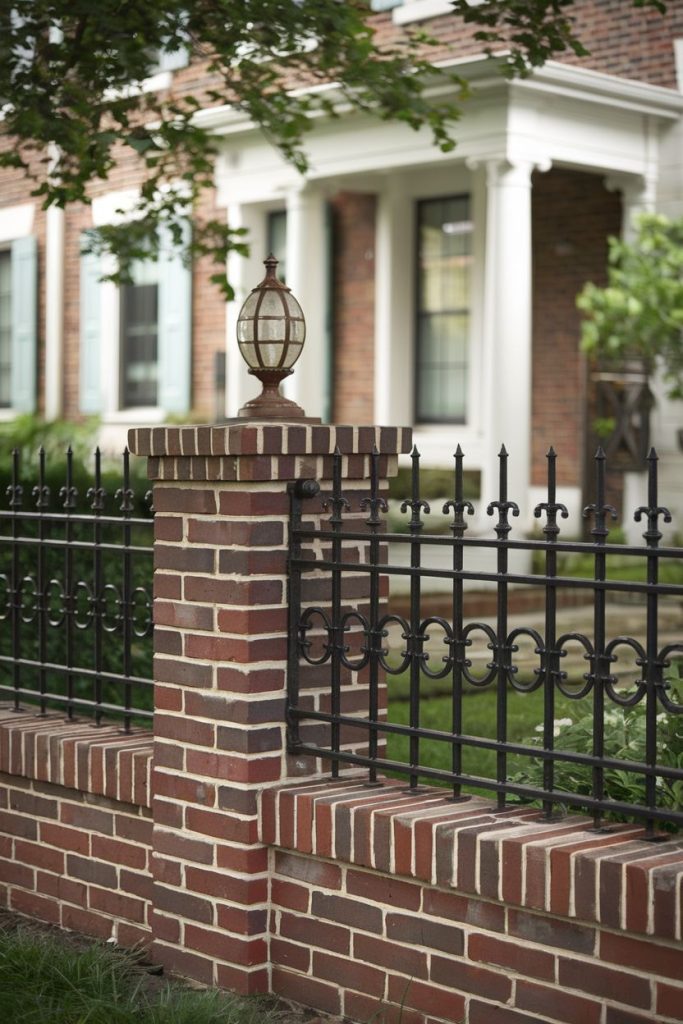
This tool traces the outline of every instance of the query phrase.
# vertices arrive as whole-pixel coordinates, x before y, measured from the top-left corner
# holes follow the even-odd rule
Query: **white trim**
[[[678,38],[673,40],[677,84],[680,92],[683,93],[683,38]]]
[[[29,203],[0,208],[0,244],[9,243],[20,238],[27,237],[33,233],[35,214],[35,204]]]
[[[130,189],[105,193],[94,198],[91,203],[93,228],[124,223],[133,217],[135,208],[140,196],[139,189]]]
[[[45,419],[50,420],[59,418],[63,412],[64,319],[65,218],[65,209],[51,205],[46,212],[45,243]]]
[[[450,0],[404,0],[403,4],[393,9],[392,16],[393,23],[397,25],[403,25],[440,16],[446,14],[454,14]],[[480,0],[470,0],[470,7],[482,1]]]

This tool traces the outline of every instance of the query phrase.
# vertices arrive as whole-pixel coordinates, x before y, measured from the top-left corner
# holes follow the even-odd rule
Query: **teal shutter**
[[[162,228],[160,232],[158,330],[159,372],[159,391],[158,404],[167,413],[187,413],[191,405],[191,269],[183,264],[182,250],[173,245],[169,228]],[[189,241],[190,226],[188,222],[183,242]]]
[[[99,257],[92,254],[82,254],[80,265],[80,347],[79,370],[79,406],[81,413],[94,414],[101,412],[101,373],[100,369],[101,347],[101,316],[100,306],[101,290],[100,279],[102,271]]]
[[[37,246],[35,237],[29,236],[13,241],[11,248],[11,297],[12,309],[11,366],[12,406],[16,411],[30,413],[36,410],[37,374]]]

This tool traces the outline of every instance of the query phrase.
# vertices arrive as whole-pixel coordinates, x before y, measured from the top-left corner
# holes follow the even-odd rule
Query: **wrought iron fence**
[[[582,514],[592,522],[591,541],[560,537],[560,522],[569,514],[557,498],[555,451],[547,453],[547,498],[534,509],[541,528],[537,536],[514,538],[511,523],[520,511],[507,493],[508,452],[500,451],[499,494],[485,509],[493,521],[492,535],[467,536],[468,519],[476,510],[463,496],[463,452],[455,453],[452,496],[442,504],[445,533],[424,526],[429,506],[420,496],[419,452],[413,450],[411,494],[400,506],[407,530],[387,529],[390,511],[378,478],[379,457],[373,455],[370,496],[351,504],[341,489],[342,455],[335,453],[332,493],[321,504],[316,481],[302,481],[291,488],[290,573],[290,653],[288,675],[289,751],[329,759],[334,777],[343,765],[367,766],[369,784],[377,784],[379,771],[407,776],[411,790],[423,780],[449,785],[453,801],[481,790],[495,793],[500,811],[519,801],[537,803],[547,818],[572,809],[586,809],[599,829],[607,816],[644,821],[649,834],[683,825],[683,705],[677,691],[679,659],[683,659],[683,548],[662,545],[660,522],[672,519],[659,503],[656,452],[649,453],[647,500],[634,514],[645,526],[643,546],[614,542],[608,525],[617,514],[606,502],[606,465],[602,450],[595,456],[595,499]],[[538,591],[541,603],[536,622],[516,621],[511,602],[513,591]],[[467,615],[469,588],[491,587],[495,610],[490,619]],[[385,580],[408,580],[407,612],[396,611]],[[427,594],[438,579],[447,588],[448,614],[433,614]],[[525,705],[536,710],[538,724],[519,737],[514,716]],[[467,726],[487,694],[490,723],[476,729]],[[590,605],[588,611],[562,611],[563,598],[581,594]],[[405,698],[407,713],[396,716],[394,692]],[[618,622],[626,614],[633,628],[625,632]],[[489,758],[490,771],[479,768],[481,758]]]
[[[93,479],[84,479],[84,469],[69,447],[61,470],[47,465],[45,451],[40,448],[36,476],[22,466],[18,449],[13,452],[10,484],[7,488],[8,508],[0,510],[0,695],[10,699],[13,710],[20,711],[25,703],[37,704],[41,715],[60,707],[70,719],[78,713],[91,714],[98,726],[105,715],[121,720],[127,732],[134,722],[152,718],[152,496],[134,493],[129,453],[125,449],[118,469],[105,468],[99,448],[95,453]]]

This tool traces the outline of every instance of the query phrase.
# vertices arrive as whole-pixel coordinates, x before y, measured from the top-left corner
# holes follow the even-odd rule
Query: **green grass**
[[[540,689],[531,693],[508,692],[507,722],[508,742],[519,742],[533,737],[536,726],[543,721],[543,693]],[[470,692],[463,698],[463,733],[483,738],[495,738],[496,718],[496,691],[490,688],[479,692]],[[435,694],[433,690],[431,695],[420,703],[420,727],[449,731],[451,719],[451,702],[449,697]],[[495,778],[495,752],[476,748],[463,750],[463,768],[465,773],[486,778]],[[434,740],[420,740],[420,761],[421,765],[451,771],[451,748],[448,743]],[[391,759],[404,762],[408,761],[409,742],[407,737],[390,734],[388,738],[388,755]],[[409,702],[403,699],[393,700],[390,682],[390,698],[389,721],[396,724],[409,725]],[[575,716],[577,703],[585,710],[587,701],[576,702],[556,693],[555,719]]]
[[[136,956],[99,943],[80,950],[62,938],[19,927],[16,931],[0,930],[0,1020],[5,1024],[272,1024],[283,1016],[257,999],[245,999],[216,990],[200,991],[164,984],[151,990],[149,979]]]

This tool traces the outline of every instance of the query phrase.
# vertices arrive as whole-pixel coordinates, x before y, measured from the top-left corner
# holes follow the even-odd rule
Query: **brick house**
[[[544,481],[546,448],[552,443],[559,452],[560,498],[574,511],[581,505],[595,389],[579,349],[575,295],[586,280],[604,280],[607,235],[629,231],[632,215],[643,208],[683,214],[683,0],[671,0],[667,17],[634,9],[631,0],[576,0],[571,12],[592,55],[550,62],[527,79],[507,82],[443,0],[372,0],[376,30],[385,39],[410,27],[424,27],[439,40],[434,62],[454,66],[473,83],[452,154],[438,152],[426,134],[352,112],[316,126],[309,137],[310,172],[302,179],[242,116],[227,108],[206,107],[198,119],[221,138],[213,191],[203,202],[250,231],[252,256],[232,260],[228,273],[239,298],[226,307],[201,259],[190,271],[171,253],[122,290],[100,281],[101,265],[80,256],[80,233],[116,217],[139,185],[135,163],[122,161],[106,183],[93,190],[93,205],[41,211],[23,179],[7,171],[0,178],[0,417],[35,409],[49,417],[99,414],[105,439],[116,443],[130,426],[195,412],[209,419],[233,414],[255,392],[234,342],[234,325],[241,300],[262,275],[261,261],[267,249],[274,249],[307,316],[309,339],[289,392],[310,414],[333,422],[411,424],[426,465],[448,464],[458,442],[481,477],[482,495],[493,494],[500,442],[512,452],[510,493],[532,507]],[[677,428],[683,421],[681,409],[660,399],[652,413],[651,440],[658,446],[663,487],[676,505]],[[174,57],[148,85],[161,89],[198,92],[208,84],[204,68]],[[218,378],[225,362],[225,401]],[[638,474],[625,474],[627,493]]]

